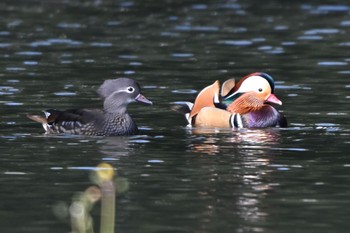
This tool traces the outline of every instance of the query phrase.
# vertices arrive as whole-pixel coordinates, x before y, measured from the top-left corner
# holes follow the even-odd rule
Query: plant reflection
[[[101,162],[91,174],[91,179],[96,185],[88,187],[84,192],[75,195],[72,202],[69,206],[65,203],[61,202],[54,207],[54,212],[56,216],[62,219],[69,218],[72,231],[72,233],[93,233],[94,231],[93,219],[90,213],[94,206],[99,201],[101,201],[101,208],[100,233],[113,233],[115,230],[115,205],[116,189],[118,193],[125,192],[128,188],[128,183],[125,179],[119,178],[115,178],[115,169],[109,164]]]

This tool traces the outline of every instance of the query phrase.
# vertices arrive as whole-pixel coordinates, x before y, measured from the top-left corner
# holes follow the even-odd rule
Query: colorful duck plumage
[[[41,123],[47,134],[54,134],[58,133],[101,136],[113,136],[132,135],[137,133],[138,129],[136,124],[128,113],[127,108],[128,104],[134,102],[140,102],[146,104],[153,104],[146,97],[141,94],[141,90],[139,85],[135,80],[128,78],[108,79],[102,84],[98,90],[98,92],[104,100],[104,109],[72,109],[63,111],[52,109],[44,111],[46,117],[35,115],[27,115],[32,120]]]
[[[226,80],[221,87],[218,80],[211,85],[203,89],[197,96],[193,105],[187,103],[187,119],[190,126],[198,127],[217,128],[254,128],[277,127],[287,127],[287,121],[285,117],[270,104],[282,105],[282,102],[274,95],[275,86],[273,78],[266,73],[256,72],[243,77],[239,82],[235,83],[233,79]]]

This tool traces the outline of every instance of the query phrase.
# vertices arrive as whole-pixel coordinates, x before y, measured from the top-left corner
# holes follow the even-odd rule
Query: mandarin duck
[[[27,115],[28,118],[34,121],[41,123],[47,134],[52,134],[59,133],[85,135],[98,136],[112,136],[133,135],[138,133],[138,127],[127,111],[128,104],[134,102],[139,102],[150,105],[153,103],[141,94],[141,90],[139,85],[135,80],[128,78],[118,78],[116,79],[105,80],[104,82],[99,88],[97,92],[104,99],[103,109],[72,109],[63,111],[52,109],[44,111],[46,117],[35,115]]]
[[[275,86],[273,78],[265,73],[257,72],[248,75],[244,77],[236,84],[234,79],[230,79],[224,82],[221,87],[219,81],[215,81],[212,85],[208,86],[201,91],[197,96],[194,103],[188,102],[183,103],[174,108],[174,110],[184,113],[188,122],[188,126],[212,128],[254,128],[277,127],[287,127],[287,121],[283,114],[276,110],[271,104],[282,105],[282,102],[278,99],[274,93]]]

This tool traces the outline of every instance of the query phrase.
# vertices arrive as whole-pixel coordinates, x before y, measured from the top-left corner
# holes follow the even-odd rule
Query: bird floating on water
[[[128,78],[107,79],[99,88],[97,92],[104,99],[103,109],[73,109],[62,111],[54,109],[49,109],[44,112],[46,117],[35,115],[27,115],[28,118],[34,121],[41,123],[47,134],[54,134],[59,133],[85,135],[98,136],[112,136],[133,135],[138,133],[138,127],[127,111],[128,104],[134,102],[138,102],[149,105],[153,103],[145,97],[141,92],[141,89],[139,85],[135,80]]]
[[[227,80],[220,86],[219,81],[215,81],[212,85],[205,87],[197,96],[194,103],[188,102],[184,102],[173,107],[178,112],[184,113],[190,127],[221,128],[255,128],[278,127],[287,127],[287,121],[283,114],[273,107],[271,104],[283,105],[274,93],[275,89],[274,79],[266,73],[257,72],[248,75],[244,77],[236,83],[234,79]]]

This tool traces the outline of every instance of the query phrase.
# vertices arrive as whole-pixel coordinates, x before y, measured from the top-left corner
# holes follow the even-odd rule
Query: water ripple
[[[144,64],[141,62],[130,62],[129,65],[132,66],[141,66]]]
[[[178,90],[174,90],[170,91],[173,93],[180,94],[193,94],[197,93],[197,91],[193,89],[176,89]]]
[[[79,46],[83,44],[82,42],[73,40],[71,39],[51,38],[53,39],[44,40],[42,41],[38,41],[30,43],[31,48],[32,47],[49,46],[55,45],[57,44],[61,44],[75,46]]]
[[[329,12],[348,12],[350,8],[348,7],[350,6],[344,5],[320,5],[322,6],[318,6],[316,10],[320,12],[328,13]]]
[[[74,96],[78,94],[75,92],[55,92],[54,95],[59,96]]]
[[[146,161],[149,163],[162,163],[165,161],[161,160],[153,159],[151,160]]]
[[[0,31],[0,36],[6,36],[12,34],[8,31]]]
[[[0,43],[0,48],[6,48],[12,46],[12,44],[8,43]]]
[[[208,8],[209,7],[205,4],[194,4],[193,6],[192,4],[192,9],[199,10],[204,10]]]
[[[136,55],[119,55],[118,58],[125,59],[136,59],[139,57]]]
[[[340,30],[338,29],[334,29],[331,28],[327,29],[315,29],[309,30],[304,32],[305,35],[311,35],[326,34],[336,34],[340,32]]]
[[[284,49],[282,47],[276,46],[261,46],[257,48],[259,49],[257,50],[264,51],[265,53],[272,54],[280,54],[284,53]]]
[[[137,139],[133,140],[130,140],[131,143],[144,144],[150,143],[150,141],[149,140],[141,139]]]
[[[216,26],[199,26],[183,25],[179,25],[175,27],[175,30],[182,31],[199,31],[208,32],[215,31],[219,31],[219,28]]]
[[[11,95],[17,92],[19,92],[19,89],[9,86],[0,86],[0,95]]]
[[[339,43],[339,46],[350,46],[350,42],[341,42],[343,43]]]
[[[38,62],[36,61],[24,61],[23,64],[25,65],[29,65],[33,66],[38,65]]]
[[[63,22],[58,24],[57,23],[57,27],[61,28],[70,29],[78,29],[83,27],[84,26],[79,23],[67,23]]]
[[[309,87],[302,87],[298,85],[276,85],[276,89],[291,90],[311,90],[311,88]]]
[[[238,10],[242,8],[242,6],[240,4],[236,3],[225,3],[227,4],[223,4],[219,5],[220,8],[229,9],[234,9]]]
[[[299,35],[298,40],[321,40],[324,38],[321,36],[312,35],[309,35],[305,36],[300,36]]]
[[[15,72],[27,70],[25,68],[21,67],[6,67],[6,71]]]
[[[350,26],[350,20],[346,20],[344,21],[343,21],[339,24],[342,26]]]
[[[110,47],[114,45],[112,43],[104,42],[94,42],[90,44],[91,46],[96,47]]]
[[[108,26],[112,26],[110,27],[114,26],[118,26],[122,23],[118,21],[109,21],[105,24]]]
[[[253,44],[251,41],[247,40],[220,40],[222,41],[218,41],[218,45],[219,44],[234,46],[248,46]]]
[[[297,151],[302,152],[309,151],[309,149],[303,148],[293,147],[289,147],[291,148],[271,148],[271,150],[275,150],[286,151]]]
[[[302,9],[308,11],[312,14],[322,14],[335,13],[339,13],[343,12],[345,13],[349,11],[349,6],[345,5],[320,5],[316,7],[314,7],[310,5],[304,4],[303,6],[302,4]]]
[[[27,175],[29,174],[25,172],[11,171],[7,171],[2,174],[7,175]]]
[[[160,34],[161,36],[170,37],[179,37],[180,35],[180,33],[172,32],[161,32]]]
[[[281,45],[284,46],[291,46],[296,45],[296,42],[292,41],[284,41],[286,42],[282,42]]]
[[[40,56],[44,53],[36,51],[35,51],[22,51],[14,53],[18,55],[29,56]]]
[[[318,65],[321,66],[344,66],[348,64],[347,62],[333,61],[325,61],[321,62],[318,62]]]
[[[9,102],[5,102],[4,105],[9,106],[21,106],[25,104],[21,102],[15,102],[7,101]]]
[[[183,58],[189,58],[195,56],[191,53],[172,53],[171,55],[172,57]]]
[[[283,31],[288,29],[290,28],[286,25],[278,25],[274,27],[274,30],[279,31]]]

